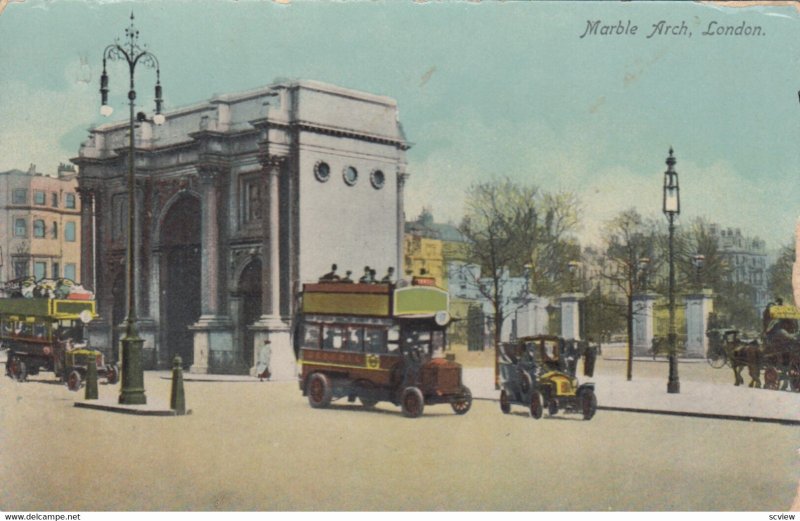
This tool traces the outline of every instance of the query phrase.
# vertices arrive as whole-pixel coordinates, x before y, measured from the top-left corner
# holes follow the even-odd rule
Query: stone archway
[[[176,355],[181,357],[185,369],[193,364],[194,338],[189,326],[196,323],[201,313],[201,209],[200,200],[190,195],[185,195],[176,200],[170,207],[161,224],[161,289],[160,293],[162,334],[163,343],[161,349],[167,353],[169,361]]]
[[[237,338],[241,339],[242,344],[239,349],[245,366],[248,369],[254,365],[254,333],[249,327],[257,321],[262,314],[262,264],[259,258],[254,258],[243,269],[238,280],[237,293],[240,298],[240,311],[237,323],[238,334]]]

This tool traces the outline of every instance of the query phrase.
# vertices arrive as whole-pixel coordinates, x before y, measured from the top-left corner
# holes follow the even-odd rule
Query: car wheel
[[[520,388],[523,394],[527,394],[531,390],[533,385],[532,380],[530,374],[524,371],[520,371]]]
[[[71,391],[76,392],[80,390],[82,382],[82,377],[79,371],[73,370],[69,372],[66,380],[68,389]]]
[[[558,405],[558,401],[554,398],[553,398],[549,400],[547,405],[548,409],[548,414],[552,416],[557,414],[559,408]]]
[[[505,389],[501,391],[500,398],[500,405],[501,411],[505,414],[509,414],[511,407],[510,402],[507,391]]]
[[[119,380],[119,372],[118,367],[114,364],[109,364],[106,368],[106,376],[107,384],[112,385],[116,384]]]
[[[587,388],[581,395],[581,408],[583,415],[583,420],[591,420],[595,414],[597,409],[597,401],[596,396],[593,390]]]
[[[424,408],[424,399],[421,391],[416,387],[407,387],[403,392],[401,398],[401,408],[404,415],[410,418],[415,418],[422,415]]]
[[[332,399],[332,388],[329,380],[327,376],[321,373],[313,373],[309,378],[307,384],[307,392],[309,404],[313,408],[323,408],[328,407]]]
[[[534,391],[531,396],[530,407],[530,414],[533,419],[540,419],[543,414],[543,404],[542,395],[538,391]]]
[[[452,402],[451,406],[453,410],[456,414],[461,415],[466,414],[470,410],[472,402],[472,396],[470,390],[465,388],[465,392],[462,397]]]

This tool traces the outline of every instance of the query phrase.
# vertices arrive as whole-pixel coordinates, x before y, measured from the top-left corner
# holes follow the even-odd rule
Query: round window
[[[358,172],[354,167],[350,166],[344,170],[343,176],[346,183],[351,186],[357,182],[358,178]]]
[[[384,186],[385,182],[385,174],[380,170],[375,170],[371,173],[370,178],[372,186],[376,189],[380,189]]]
[[[318,161],[314,168],[315,177],[321,182],[326,182],[330,177],[330,166],[326,162]]]

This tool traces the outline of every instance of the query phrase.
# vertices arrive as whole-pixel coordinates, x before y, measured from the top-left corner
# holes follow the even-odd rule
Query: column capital
[[[92,187],[80,187],[76,189],[76,191],[80,199],[82,206],[88,206],[93,204],[95,196],[95,189]]]
[[[273,154],[264,153],[259,155],[259,161],[262,166],[267,169],[270,173],[278,171],[286,161],[286,156],[284,156]]]
[[[227,167],[223,165],[207,163],[201,163],[196,166],[198,178],[198,180],[201,186],[213,186],[222,175],[226,172]]]

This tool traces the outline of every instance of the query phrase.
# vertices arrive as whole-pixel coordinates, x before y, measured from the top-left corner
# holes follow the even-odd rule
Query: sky
[[[177,1],[12,0],[0,14],[0,171],[36,164],[38,172],[55,173],[58,164],[76,156],[89,128],[101,124],[99,82],[103,49],[123,35],[133,9],[141,41],[159,58],[166,109],[192,104],[217,94],[250,90],[283,78],[316,80],[396,98],[403,127],[413,146],[407,153],[409,174],[405,204],[408,219],[428,207],[437,221],[457,223],[463,214],[464,190],[471,184],[505,176],[550,191],[570,191],[579,195],[583,225],[579,237],[585,243],[598,242],[604,221],[632,206],[647,216],[660,217],[663,171],[670,146],[674,148],[681,189],[682,223],[698,215],[766,240],[770,249],[791,243],[800,209],[800,102],[800,10],[791,6],[737,7],[695,3],[629,2],[438,2],[209,0]],[[125,115],[127,71],[111,67],[110,101],[117,115]],[[144,109],[152,111],[153,73],[137,70],[137,89]],[[752,30],[756,35],[702,35],[729,26]],[[661,20],[677,33],[649,35]],[[596,34],[581,35],[598,20]]]

